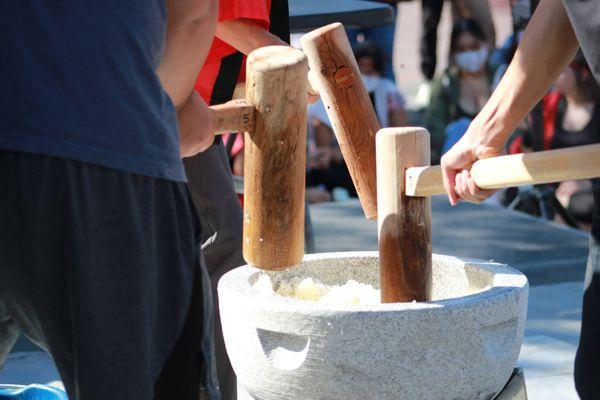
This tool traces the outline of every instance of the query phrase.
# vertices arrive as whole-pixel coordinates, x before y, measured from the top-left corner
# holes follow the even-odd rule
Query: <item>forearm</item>
[[[162,60],[157,71],[162,84],[176,107],[180,108],[187,100],[192,91],[200,70],[209,51],[215,33],[217,21],[217,8],[218,4],[216,0],[168,0],[168,16],[166,40]]]
[[[478,132],[485,132],[489,142],[504,143],[520,122],[542,98],[564,68],[572,58],[579,45],[561,0],[543,0],[539,5],[523,36],[523,38],[507,71],[486,105],[477,117],[474,122],[482,128]]]
[[[262,27],[252,20],[246,19],[236,19],[217,23],[216,36],[242,53],[247,55],[257,48],[273,45],[277,45],[288,46],[288,44]]]

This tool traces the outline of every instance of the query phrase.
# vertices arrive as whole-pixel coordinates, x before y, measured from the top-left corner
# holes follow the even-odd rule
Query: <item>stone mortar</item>
[[[517,270],[498,263],[438,255],[434,255],[432,301],[420,303],[399,303],[368,305],[330,305],[274,295],[261,295],[251,287],[262,271],[250,266],[239,267],[223,276],[218,287],[222,323],[227,350],[237,376],[256,400],[359,400],[372,399],[445,400],[492,399],[503,388],[516,364],[523,338],[528,292],[527,278]],[[307,255],[300,266],[289,271],[270,273],[275,283],[282,277],[302,276],[315,278],[326,284],[343,284],[350,278],[379,288],[378,252],[342,252]]]

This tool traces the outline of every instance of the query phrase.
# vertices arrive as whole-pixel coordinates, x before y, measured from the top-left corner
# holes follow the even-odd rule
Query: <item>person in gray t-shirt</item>
[[[468,167],[478,159],[501,155],[506,141],[519,123],[541,98],[573,57],[580,45],[596,79],[600,81],[600,15],[597,1],[559,0],[545,0],[540,3],[525,32],[511,64],[486,105],[473,121],[465,134],[453,148],[443,156],[441,162],[445,186],[451,203],[455,204],[460,199],[473,202],[480,202],[494,192],[478,188],[469,174]],[[600,185],[597,179],[594,184],[595,202],[596,202],[588,265],[586,275],[580,342],[575,362],[575,382],[578,393],[582,399],[600,399],[600,316]]]

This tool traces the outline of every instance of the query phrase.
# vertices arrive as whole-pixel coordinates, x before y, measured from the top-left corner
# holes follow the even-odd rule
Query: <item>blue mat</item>
[[[28,386],[14,385],[4,385],[0,384],[0,400],[68,400],[66,393],[62,390],[57,388],[43,385],[33,384]]]

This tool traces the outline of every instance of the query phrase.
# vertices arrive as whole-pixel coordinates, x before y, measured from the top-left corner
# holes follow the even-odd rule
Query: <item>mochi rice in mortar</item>
[[[277,295],[332,304],[375,304],[380,303],[380,290],[375,288],[371,285],[358,282],[352,279],[348,280],[344,285],[326,285],[317,280],[310,277],[295,277],[279,279],[274,283],[270,276],[265,273],[261,274],[252,287],[263,295],[268,296]]]

